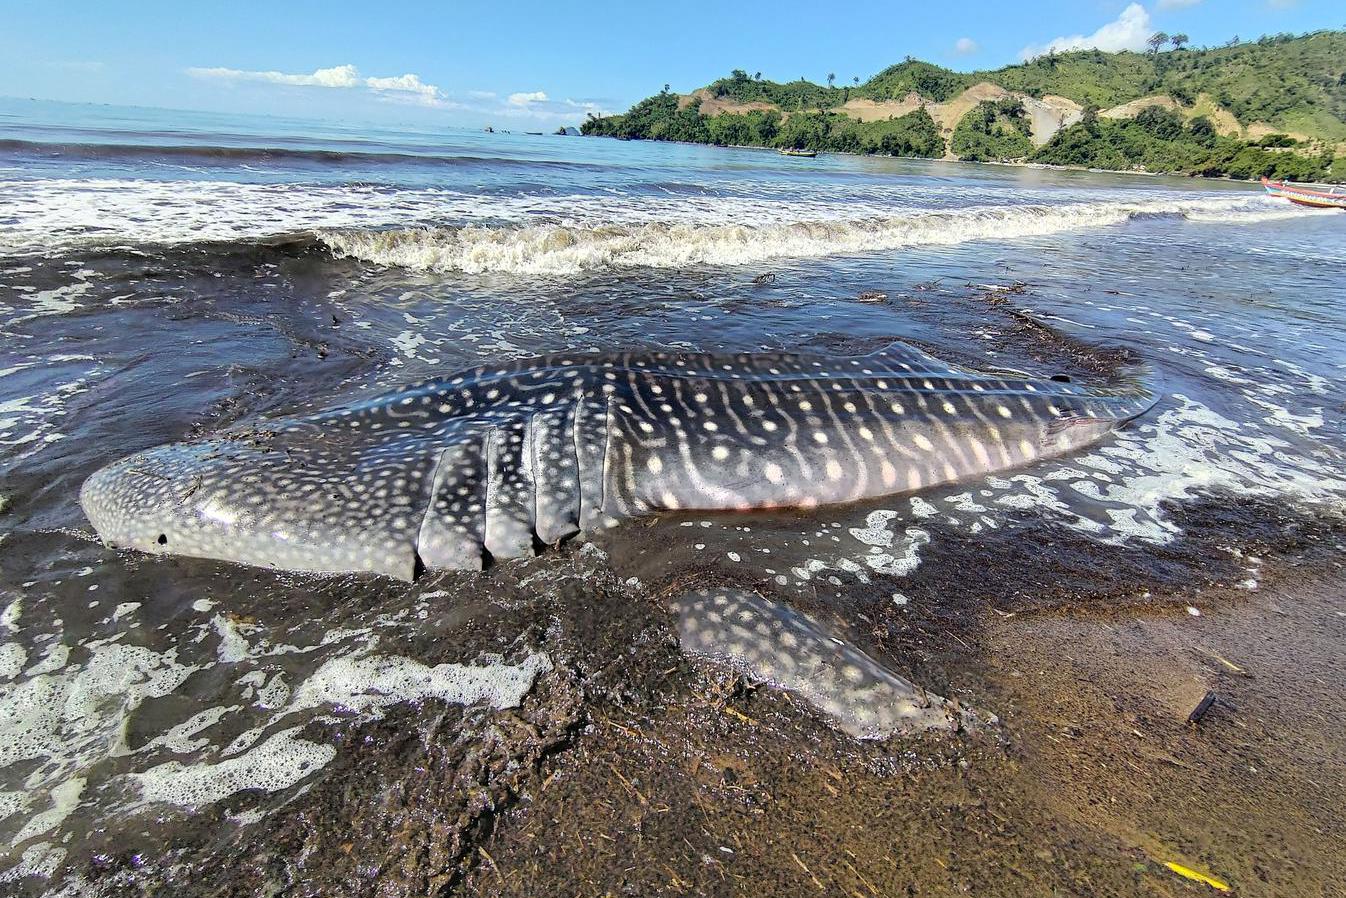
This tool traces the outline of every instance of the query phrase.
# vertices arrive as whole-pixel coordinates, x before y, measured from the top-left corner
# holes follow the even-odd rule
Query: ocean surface
[[[602,570],[634,598],[712,570],[717,582],[851,608],[936,602],[934,560],[957,546],[993,566],[1017,533],[1045,552],[1005,564],[1008,591],[1112,578],[1111,558],[1162,558],[1153,575],[1171,584],[1223,564],[1243,589],[1259,588],[1261,550],[1290,524],[1338,516],[1346,499],[1346,213],[1296,209],[1248,184],[882,158],[787,158],[765,151],[427,128],[372,128],[334,123],[4,100],[0,102],[0,707],[0,890],[39,894],[106,878],[141,884],[165,881],[201,847],[259,839],[358,749],[343,737],[403,706],[511,708],[560,660],[533,640],[478,633],[491,608]],[[939,491],[799,514],[687,516],[662,521],[633,545],[620,532],[523,563],[524,580],[504,571],[442,576],[410,587],[360,578],[298,577],[207,562],[110,552],[95,541],[75,499],[85,476],[124,454],[255,418],[316,408],[489,360],[560,350],[647,348],[864,352],[903,338],[953,360],[1049,372],[1063,365],[1085,379],[1119,349],[1150,363],[1164,398],[1149,415],[1086,454]]]

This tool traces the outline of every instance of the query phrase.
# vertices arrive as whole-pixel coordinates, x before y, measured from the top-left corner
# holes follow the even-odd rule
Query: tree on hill
[[[584,134],[778,147],[799,141],[816,148],[860,153],[895,152],[901,155],[942,155],[945,150],[940,127],[913,118],[864,123],[846,114],[843,104],[856,97],[883,102],[913,95],[923,102],[946,103],[983,80],[1022,97],[1064,96],[1083,107],[1083,120],[1049,151],[1032,151],[1026,115],[1012,108],[981,106],[954,122],[954,153],[971,158],[1014,159],[1029,153],[1042,162],[1250,177],[1268,171],[1299,180],[1346,179],[1346,155],[1322,150],[1346,142],[1346,32],[1326,31],[1298,36],[1278,35],[1216,48],[1189,47],[1186,35],[1156,33],[1144,52],[1067,51],[990,71],[960,72],[912,59],[884,69],[865,82],[857,75],[840,91],[833,76],[820,84],[801,79],[783,84],[738,70],[706,86],[709,95],[761,107],[761,113],[701,116],[699,103],[678,109],[679,96],[668,92],[637,104],[626,115],[588,118]],[[1203,107],[1205,97],[1218,115],[1231,114],[1244,128],[1257,122],[1269,126],[1265,147],[1240,137],[1219,135],[1210,119],[1182,120]],[[1156,94],[1168,94],[1184,108],[1177,110],[1153,109],[1125,122],[1101,119],[1097,111]],[[1303,133],[1309,141],[1283,147],[1286,133]],[[796,125],[789,124],[797,115],[808,115]]]
[[[1158,105],[1154,105],[1144,108],[1135,118],[1136,124],[1163,140],[1173,140],[1178,138],[1184,130],[1183,119],[1177,112]]]
[[[1029,123],[1022,102],[1011,97],[1005,97],[995,101],[982,101],[959,120],[952,137],[952,148],[960,158],[972,161],[992,161],[1025,158],[1032,150]]]
[[[1194,140],[1203,146],[1210,147],[1214,145],[1218,134],[1213,124],[1207,116],[1197,116],[1190,121],[1189,130]]]
[[[828,84],[829,88],[833,87],[836,77],[835,73],[829,73],[826,77]]]
[[[1247,179],[1263,176],[1312,181],[1331,176],[1333,160],[1327,156],[1314,157],[1251,145],[1231,137],[1220,137],[1207,117],[1195,117],[1185,128],[1178,113],[1153,105],[1131,120],[1097,120],[1063,129],[1030,156],[1033,160],[1050,164],[1084,166],[1108,169],[1141,169],[1153,172],[1182,172],[1213,177],[1223,176]]]

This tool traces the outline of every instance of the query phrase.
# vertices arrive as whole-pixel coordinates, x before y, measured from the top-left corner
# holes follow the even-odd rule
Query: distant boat
[[[1317,208],[1325,208],[1346,209],[1346,192],[1340,187],[1331,187],[1324,189],[1314,189],[1290,184],[1280,181],[1273,181],[1263,176],[1261,182],[1269,195],[1285,198],[1296,204]]]
[[[812,158],[817,156],[817,152],[813,150],[794,148],[781,148],[778,152],[782,155],[787,156],[807,158]]]

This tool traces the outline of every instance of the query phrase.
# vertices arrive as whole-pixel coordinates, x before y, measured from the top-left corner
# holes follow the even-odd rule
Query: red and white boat
[[[1285,182],[1271,180],[1263,176],[1261,182],[1269,195],[1283,197],[1297,204],[1317,208],[1325,208],[1346,209],[1346,191],[1341,187],[1313,188],[1289,184]]]

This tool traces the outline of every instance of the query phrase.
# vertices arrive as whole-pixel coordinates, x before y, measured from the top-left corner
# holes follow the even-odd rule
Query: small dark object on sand
[[[1214,705],[1217,699],[1217,695],[1215,691],[1211,690],[1206,692],[1205,694],[1188,716],[1186,722],[1189,725],[1194,726],[1200,723],[1200,722]]]
[[[888,296],[885,292],[874,290],[867,290],[858,294],[857,299],[862,302],[879,302],[886,301]]]
[[[776,276],[774,272],[769,272],[756,276],[753,280],[754,285],[765,285],[775,282]]]

